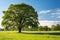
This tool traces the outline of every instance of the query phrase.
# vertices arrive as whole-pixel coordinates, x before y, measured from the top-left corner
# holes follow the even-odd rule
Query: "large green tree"
[[[29,5],[22,3],[20,4],[11,4],[8,9],[9,10],[3,11],[4,14],[2,24],[4,27],[8,29],[9,27],[9,29],[12,28],[17,27],[19,32],[21,32],[22,28],[26,26],[37,27],[38,27],[38,17],[37,13],[33,7]]]

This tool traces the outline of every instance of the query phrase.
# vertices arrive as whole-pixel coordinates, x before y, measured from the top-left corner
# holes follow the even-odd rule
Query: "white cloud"
[[[40,15],[39,17],[41,18],[41,17],[44,17],[45,18],[44,16],[47,15],[47,12],[50,15],[50,17],[52,17],[52,18],[60,18],[60,9],[41,10],[40,12],[38,12],[38,15]],[[42,14],[43,16],[41,16],[40,14]],[[44,14],[46,14],[44,15]],[[41,17],[40,17],[41,16]]]
[[[60,16],[57,16],[57,18],[60,18]]]
[[[40,25],[42,26],[46,26],[51,27],[53,25],[57,24],[59,22],[60,22],[60,21],[51,21],[45,20],[41,20],[43,21],[39,21]]]
[[[43,10],[38,13],[39,14],[48,14],[46,13],[51,14],[51,17],[60,18],[60,9],[53,9],[51,10]]]
[[[43,13],[44,14],[51,12],[51,10],[43,10],[39,12],[39,14]]]
[[[55,18],[60,18],[60,9],[56,9],[58,10],[54,10],[56,11],[52,13],[52,16],[57,17]]]
[[[58,9],[56,10],[55,11],[56,14],[60,14],[60,9]]]
[[[60,9],[57,9],[58,12],[60,12]]]

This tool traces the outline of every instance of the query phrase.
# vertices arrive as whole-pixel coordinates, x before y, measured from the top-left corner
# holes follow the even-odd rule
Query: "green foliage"
[[[38,29],[40,31],[50,31],[52,29],[47,26],[39,26]]]
[[[37,31],[38,27],[26,26],[27,27],[23,27],[22,30],[25,31]]]
[[[38,31],[43,31],[43,26],[39,26],[38,29]]]
[[[45,26],[39,26],[38,29],[40,31],[60,31],[60,24],[55,24],[57,25],[52,25],[51,27]]]
[[[2,24],[4,27],[7,27],[7,29],[11,29],[11,27],[14,28],[12,27],[16,27],[20,30],[18,31],[21,32],[21,29],[27,25],[28,26],[37,27],[38,25],[38,17],[37,13],[33,7],[29,5],[23,3],[21,4],[11,4],[8,9],[9,10],[3,11],[4,14]]]
[[[48,26],[45,26],[43,27],[44,31],[48,31]]]
[[[52,25],[51,30],[56,31],[60,31],[60,24],[55,24],[57,25]]]

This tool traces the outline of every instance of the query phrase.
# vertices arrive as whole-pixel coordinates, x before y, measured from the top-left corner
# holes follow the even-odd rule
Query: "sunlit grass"
[[[12,32],[6,31],[4,32],[0,32],[0,40],[60,40],[60,35],[55,35],[43,34],[39,34],[39,32],[36,33],[35,31],[35,34],[33,34],[34,32],[29,31],[31,32],[24,32],[20,33],[11,31]]]

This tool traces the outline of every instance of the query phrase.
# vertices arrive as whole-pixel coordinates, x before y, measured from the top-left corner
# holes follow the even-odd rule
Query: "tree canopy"
[[[37,13],[33,7],[29,5],[22,3],[20,4],[11,4],[8,9],[9,10],[3,11],[4,14],[2,24],[4,27],[8,29],[16,27],[18,28],[19,32],[21,32],[22,28],[26,26],[37,27],[38,27],[38,17]]]

